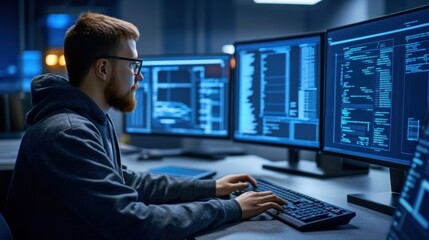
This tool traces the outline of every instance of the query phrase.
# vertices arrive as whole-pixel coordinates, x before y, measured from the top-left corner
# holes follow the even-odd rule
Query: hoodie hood
[[[73,111],[92,118],[101,124],[105,122],[107,119],[106,115],[91,98],[79,89],[70,85],[68,81],[64,77],[52,74],[45,74],[34,77],[31,84],[31,97],[32,109],[26,114],[26,122],[29,126],[33,125],[50,114],[57,112]]]

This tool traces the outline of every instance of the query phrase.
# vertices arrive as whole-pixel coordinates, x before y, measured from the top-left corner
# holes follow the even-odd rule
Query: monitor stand
[[[288,152],[289,157],[286,163],[283,161],[279,162],[275,162],[268,164],[264,164],[263,167],[265,169],[298,175],[324,179],[338,177],[356,175],[368,174],[369,170],[368,164],[365,164],[348,159],[330,156],[326,155],[322,155],[320,152],[316,152],[316,161],[302,160],[299,156],[299,149],[295,148],[290,148]]]
[[[406,178],[406,171],[397,169],[389,168],[390,172],[391,192],[362,193],[356,194],[347,194],[347,201],[379,212],[393,216],[399,201],[399,196]]]

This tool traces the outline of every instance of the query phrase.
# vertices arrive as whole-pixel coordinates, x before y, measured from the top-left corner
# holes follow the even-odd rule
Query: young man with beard
[[[233,199],[219,199],[215,197],[225,196],[235,190],[246,188],[249,182],[256,186],[255,179],[245,174],[229,175],[217,180],[186,180],[159,175],[143,174],[127,170],[121,163],[118,143],[108,111],[113,108],[123,112],[133,111],[135,104],[135,91],[143,77],[140,72],[142,61],[137,58],[136,42],[139,36],[138,29],[130,23],[100,14],[84,13],[66,33],[64,45],[69,81],[56,75],[47,74],[36,77],[32,83],[32,108],[27,115],[26,122],[30,127],[22,140],[6,204],[6,216],[16,239],[182,239],[193,235],[205,229],[213,228],[225,223],[253,217],[271,208],[281,210],[285,202],[270,192],[250,192]]]

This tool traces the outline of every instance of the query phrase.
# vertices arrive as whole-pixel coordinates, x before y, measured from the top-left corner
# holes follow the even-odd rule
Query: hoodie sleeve
[[[211,198],[215,197],[215,180],[200,180],[186,179],[166,176],[166,175],[143,173],[139,173],[129,170],[124,170],[123,172],[125,181],[127,185],[135,189],[139,195],[138,200],[150,204],[157,204],[193,201],[205,198]]]
[[[183,183],[166,178],[146,175],[127,179],[132,181],[129,187],[115,170],[102,145],[101,136],[93,125],[89,123],[82,123],[60,131],[53,129],[56,133],[48,142],[39,143],[33,147],[37,150],[28,154],[36,154],[38,160],[31,164],[39,180],[58,200],[62,204],[89,226],[107,239],[183,239],[193,235],[205,229],[216,227],[224,223],[239,220],[241,215],[241,210],[237,202],[233,199],[226,200],[216,199],[176,204],[170,204],[176,200],[190,200],[214,195],[212,181],[193,181],[186,183],[182,189],[178,186]],[[198,189],[203,189],[202,193],[196,193]],[[152,203],[162,203],[166,204],[155,205]],[[190,191],[189,197],[184,197]],[[167,187],[171,182],[172,188]]]

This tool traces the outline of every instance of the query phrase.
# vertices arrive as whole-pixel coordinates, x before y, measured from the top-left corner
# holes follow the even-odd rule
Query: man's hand
[[[242,210],[242,214],[241,219],[247,219],[256,216],[268,210],[269,209],[273,208],[280,211],[283,210],[282,204],[283,205],[287,204],[285,201],[272,193],[271,191],[257,192],[249,191],[251,192],[246,192],[235,198],[235,199],[239,204]]]
[[[219,179],[216,180],[216,196],[226,196],[230,194],[232,192],[238,190],[246,189],[249,185],[249,183],[253,185],[254,187],[258,187],[255,179],[250,176],[246,174],[237,174],[235,175],[228,175]]]

